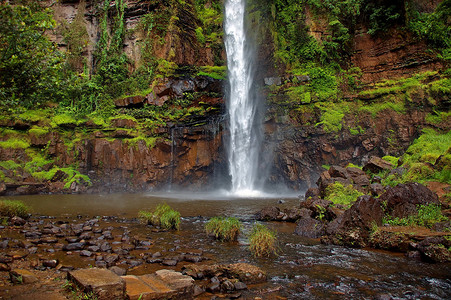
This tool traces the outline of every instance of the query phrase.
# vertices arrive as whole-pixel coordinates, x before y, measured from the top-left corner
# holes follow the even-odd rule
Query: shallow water
[[[139,210],[146,209],[154,209],[157,204],[166,202],[182,214],[182,229],[178,232],[152,232],[153,239],[160,242],[155,243],[154,251],[170,251],[166,247],[187,247],[197,249],[203,249],[205,254],[218,263],[248,262],[259,266],[268,273],[269,280],[267,284],[256,287],[257,294],[272,300],[276,295],[294,299],[371,299],[388,296],[392,299],[451,299],[451,264],[429,264],[406,259],[403,255],[380,251],[347,248],[320,244],[317,240],[302,238],[293,234],[295,224],[270,222],[267,225],[277,232],[279,243],[279,256],[275,258],[253,258],[248,251],[245,233],[249,231],[254,221],[254,214],[264,206],[275,205],[282,207],[296,207],[299,200],[292,197],[270,197],[259,199],[236,199],[218,193],[204,194],[168,194],[119,194],[97,195],[46,195],[13,197],[23,201],[32,207],[33,213],[55,216],[95,216],[114,215],[130,218],[136,217]],[[206,236],[203,227],[209,217],[219,215],[239,217],[244,223],[244,234],[240,235],[239,241],[234,243],[223,243],[213,240]],[[146,234],[150,233],[151,228],[132,222],[128,227]],[[142,268],[135,272],[145,272]],[[278,203],[282,198],[284,203]]]

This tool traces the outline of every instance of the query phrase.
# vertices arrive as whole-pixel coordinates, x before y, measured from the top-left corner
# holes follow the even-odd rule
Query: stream
[[[265,206],[296,207],[300,201],[293,195],[252,199],[236,199],[218,192],[201,194],[171,193],[86,195],[49,195],[17,196],[12,199],[23,201],[32,208],[33,215],[44,215],[75,220],[82,217],[116,216],[130,221],[126,225],[133,232],[137,231],[144,235],[151,235],[154,242],[153,251],[170,251],[182,247],[202,250],[215,263],[227,263],[244,262],[256,265],[268,273],[268,282],[250,289],[252,298],[258,296],[264,299],[276,299],[282,297],[295,299],[451,299],[451,264],[429,264],[405,258],[403,254],[367,249],[356,249],[320,244],[318,240],[299,237],[293,234],[295,223],[269,222],[265,224],[277,233],[279,244],[279,256],[270,258],[254,258],[247,248],[246,236],[255,220],[255,213]],[[139,211],[145,209],[153,210],[159,203],[166,203],[182,214],[181,230],[176,232],[154,232],[151,227],[138,223],[136,218]],[[239,237],[238,242],[224,243],[212,239],[205,234],[204,225],[211,216],[235,216],[243,222],[243,232]],[[136,275],[154,271],[165,267],[145,264],[128,272]],[[180,270],[181,265],[174,269]]]

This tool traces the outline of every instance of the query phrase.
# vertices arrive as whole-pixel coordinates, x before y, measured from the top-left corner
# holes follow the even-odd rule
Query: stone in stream
[[[160,270],[155,273],[139,276],[130,275],[122,276],[126,283],[127,295],[130,300],[135,300],[139,299],[143,300],[160,299],[192,299],[194,294],[194,281],[191,277],[183,275],[181,273],[170,270]]]
[[[38,281],[38,278],[31,272],[27,270],[21,269],[14,269],[9,272],[11,282],[15,283],[16,284],[25,284],[34,283]]]
[[[76,284],[86,293],[92,292],[100,300],[121,299],[125,299],[125,280],[111,271],[106,269],[91,268],[89,269],[82,269],[68,272],[68,279]]]

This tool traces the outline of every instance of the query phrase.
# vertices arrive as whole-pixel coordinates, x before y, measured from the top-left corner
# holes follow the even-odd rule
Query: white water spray
[[[256,185],[258,180],[257,177],[259,150],[260,152],[259,123],[257,109],[258,101],[252,96],[251,89],[253,81],[252,74],[252,61],[247,43],[244,20],[245,5],[244,0],[226,0],[225,5],[225,18],[224,22],[225,32],[225,45],[227,56],[227,60],[229,87],[228,104],[230,140],[228,152],[229,170],[232,182],[231,193],[238,196],[259,196],[261,193]]]

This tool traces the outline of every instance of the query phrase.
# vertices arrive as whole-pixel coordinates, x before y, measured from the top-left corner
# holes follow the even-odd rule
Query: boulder
[[[280,209],[277,207],[273,206],[271,207],[266,207],[262,209],[258,214],[257,212],[257,219],[260,220],[276,220],[280,213]]]
[[[372,156],[362,169],[363,169],[364,172],[369,171],[373,173],[378,173],[381,171],[385,170],[389,170],[393,168],[393,166],[391,163],[384,160],[378,157]]]
[[[28,284],[38,282],[38,278],[31,272],[27,270],[21,269],[14,269],[9,272],[11,282],[17,284]]]
[[[114,100],[114,103],[116,107],[124,107],[136,105],[141,104],[144,102],[145,98],[144,96],[138,95],[136,96],[132,96],[121,98]]]
[[[404,218],[417,213],[417,205],[440,204],[437,195],[421,184],[417,183],[408,183],[406,184],[401,184],[389,189],[379,197],[379,201],[386,204],[385,213],[393,217]]]
[[[304,198],[306,199],[311,198],[319,198],[320,196],[320,192],[318,188],[314,188],[312,187],[310,188],[306,191]]]
[[[298,221],[294,233],[301,236],[311,238],[318,238],[325,234],[325,228],[323,223],[315,219],[309,217],[307,218],[303,218],[299,220]]]
[[[105,269],[93,268],[88,269],[82,269],[73,271],[69,271],[67,276],[69,280],[75,283],[82,290],[86,293],[90,292],[94,293],[99,300],[120,299],[125,299],[125,280],[120,277],[113,272],[109,270]]]
[[[440,262],[442,263],[447,262],[451,262],[451,251],[447,250],[451,246],[451,242],[447,240],[443,237],[430,237],[425,239],[416,245],[416,249],[420,252],[422,257],[425,261],[432,262]]]
[[[328,171],[330,177],[335,178],[340,177],[346,179],[350,176],[349,175],[347,169],[337,166],[331,166]]]

